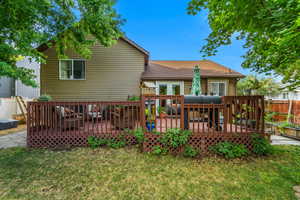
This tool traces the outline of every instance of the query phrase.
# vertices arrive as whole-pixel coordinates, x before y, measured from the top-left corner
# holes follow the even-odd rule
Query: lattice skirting
[[[36,135],[34,136],[28,136],[27,139],[27,143],[28,147],[35,148],[51,148],[72,147],[84,147],[88,146],[87,141],[87,137],[88,139],[89,135],[69,136],[56,136],[46,135],[48,136],[42,135]],[[102,138],[120,140],[120,135],[103,134],[100,136],[96,136],[94,137]],[[125,138],[127,145],[133,145],[137,143],[135,137],[130,135],[126,135]]]
[[[88,135],[72,135],[68,136],[64,135],[29,135],[27,138],[27,143],[28,147],[35,148],[51,148],[74,147],[84,147],[88,146],[87,141]],[[209,153],[208,147],[216,144],[220,142],[227,141],[233,142],[239,144],[243,144],[250,150],[252,149],[251,138],[251,133],[244,133],[242,134],[199,134],[191,136],[188,143],[190,145],[201,152],[203,154]],[[150,133],[145,133],[145,140],[143,144],[143,152],[151,152],[156,145],[163,146],[159,141],[160,136]],[[110,134],[102,134],[95,137],[101,138],[114,139],[119,140],[121,135],[121,134],[114,135]],[[135,137],[131,135],[124,135],[127,145],[132,145],[137,144]],[[183,148],[177,148],[175,149],[169,149],[171,153],[176,154],[183,152]]]
[[[217,144],[217,143],[227,141],[239,144],[243,144],[250,150],[252,150],[251,133],[242,133],[240,134],[199,134],[191,136],[188,143],[190,145],[201,152],[203,154],[208,154],[209,152],[209,146],[211,146]],[[145,141],[143,145],[143,151],[147,152],[151,152],[152,151],[154,146],[158,145],[162,147],[164,146],[159,142],[159,140],[160,136],[149,133],[147,133],[145,137]],[[182,152],[184,148],[171,149],[173,148],[169,149],[173,154],[177,154]]]

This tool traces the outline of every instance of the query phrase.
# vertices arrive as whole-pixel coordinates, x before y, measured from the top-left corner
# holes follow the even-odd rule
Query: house
[[[41,95],[40,94],[40,88],[32,88],[34,87],[24,85],[21,81],[6,77],[1,77],[0,80],[0,98],[7,98],[13,96],[20,96],[32,99],[32,98],[36,98]],[[40,72],[40,67],[39,63],[32,61],[32,62],[28,59],[30,58],[25,58],[15,63],[19,67],[25,67],[23,68],[33,69],[36,76],[35,80],[39,86]]]
[[[193,69],[197,64],[200,68],[201,84],[202,90],[202,94],[207,95],[228,96],[232,96],[236,95],[236,84],[239,79],[245,76],[231,69],[209,60],[203,60],[201,61],[150,61],[147,66],[147,70],[142,74],[142,79],[147,89],[143,89],[143,93],[157,94],[180,95],[184,95],[191,94],[191,90],[193,77]]]
[[[266,99],[279,100],[298,100],[299,102],[300,98],[300,88],[297,88],[292,91],[290,91],[287,89],[280,91],[281,92],[277,94],[272,96],[266,96]]]
[[[48,48],[45,44],[40,46],[38,50],[43,52],[47,56],[46,63],[41,65],[41,94],[47,94],[51,96],[56,100],[77,100],[81,101],[88,100],[102,101],[113,100],[125,100],[129,95],[152,94],[190,94],[193,75],[193,67],[198,64],[201,70],[202,86],[203,94],[221,95],[236,95],[236,83],[243,75],[226,67],[209,60],[199,61],[149,61],[149,52],[128,38],[122,36],[113,47],[107,48],[99,44],[94,45],[91,50],[92,54],[90,59],[86,60],[71,50],[67,50],[68,59],[58,59],[56,52],[54,47]]]

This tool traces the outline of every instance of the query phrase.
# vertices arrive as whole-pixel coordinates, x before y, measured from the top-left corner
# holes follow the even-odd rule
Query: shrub
[[[176,128],[172,128],[174,129],[168,129],[166,133],[164,134],[163,135],[161,139],[160,138],[161,143],[167,146],[171,147],[176,148],[183,145],[187,143],[190,135],[191,135],[191,131],[187,130],[183,130]]]
[[[248,150],[245,146],[241,144],[237,144],[229,142],[225,141],[227,142],[221,142],[213,146],[209,147],[210,150],[219,155],[223,156],[227,159],[237,158],[242,157],[248,155],[249,151]]]
[[[130,96],[129,98],[128,96],[128,101],[139,101],[140,99],[140,97],[138,96]]]
[[[98,148],[98,147],[106,145],[108,141],[106,140],[108,139],[105,139],[97,138],[93,136],[89,136],[87,140],[88,145],[92,147],[93,148]]]
[[[166,154],[168,152],[167,149],[160,147],[162,146],[157,145],[155,146],[153,146],[152,150],[152,154],[157,155]]]
[[[265,122],[274,122],[274,117],[279,114],[276,112],[265,112],[265,117],[264,115]]]
[[[264,156],[272,154],[274,151],[273,147],[269,142],[267,139],[262,136],[258,134],[253,134],[252,137],[253,153],[260,156]]]
[[[279,124],[278,127],[278,128],[283,130],[285,128],[297,128],[295,129],[300,128],[300,126],[296,124],[288,122],[283,122]]]
[[[53,98],[49,95],[45,94],[43,95],[41,95],[37,100],[40,102],[45,102],[53,100],[51,99]]]
[[[111,139],[107,139],[97,138],[93,136],[89,136],[87,141],[88,145],[92,148],[97,148],[103,146],[107,146],[113,148],[121,148],[125,146],[126,146],[126,144],[125,140],[121,138],[120,140]]]
[[[144,130],[142,128],[138,128],[134,130],[128,130],[128,133],[132,135],[136,138],[138,143],[141,144],[143,143],[144,139]]]
[[[185,148],[183,154],[185,157],[196,157],[198,154],[199,153],[196,149],[189,145],[185,146]]]
[[[107,146],[115,149],[125,147],[126,146],[126,142],[122,140],[118,141],[114,140],[108,140],[107,145]]]

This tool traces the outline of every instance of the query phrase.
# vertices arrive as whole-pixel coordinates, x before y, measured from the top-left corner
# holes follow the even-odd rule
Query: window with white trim
[[[226,94],[226,82],[209,82],[209,95],[218,96],[225,96]]]
[[[59,79],[62,80],[85,80],[85,60],[75,59],[62,59],[64,60],[59,60]]]
[[[283,94],[282,92],[283,99],[289,99],[289,93],[288,92],[284,92]]]

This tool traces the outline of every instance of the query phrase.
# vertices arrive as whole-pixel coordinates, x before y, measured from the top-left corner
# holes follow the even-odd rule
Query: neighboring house
[[[198,64],[201,70],[202,88],[203,94],[223,95],[236,95],[236,83],[239,78],[243,78],[243,75],[219,64],[208,60],[202,61],[149,61],[149,54],[146,50],[127,38],[122,36],[114,46],[107,48],[99,44],[97,44],[91,48],[92,54],[90,59],[86,60],[71,50],[67,51],[68,59],[58,59],[56,52],[54,47],[49,48],[45,45],[41,45],[38,50],[43,52],[47,56],[46,63],[41,65],[41,94],[47,94],[51,96],[56,100],[96,100],[100,101],[111,100],[125,100],[128,96],[144,94],[190,94],[193,75],[193,67]]]
[[[294,90],[293,91],[285,90],[284,90],[279,93],[279,94],[271,96],[266,96],[266,99],[279,100],[300,100],[300,88]]]
[[[7,98],[13,96],[20,96],[28,98],[37,98],[40,94],[40,88],[33,88],[29,86],[27,86],[21,83],[21,81],[10,78],[5,77],[1,77],[0,80],[0,97],[5,98]],[[37,76],[36,81],[39,86],[40,78],[40,67],[39,63],[32,61],[31,63],[28,58],[24,58],[23,60],[17,62],[17,66],[32,69],[35,71],[35,75]]]

